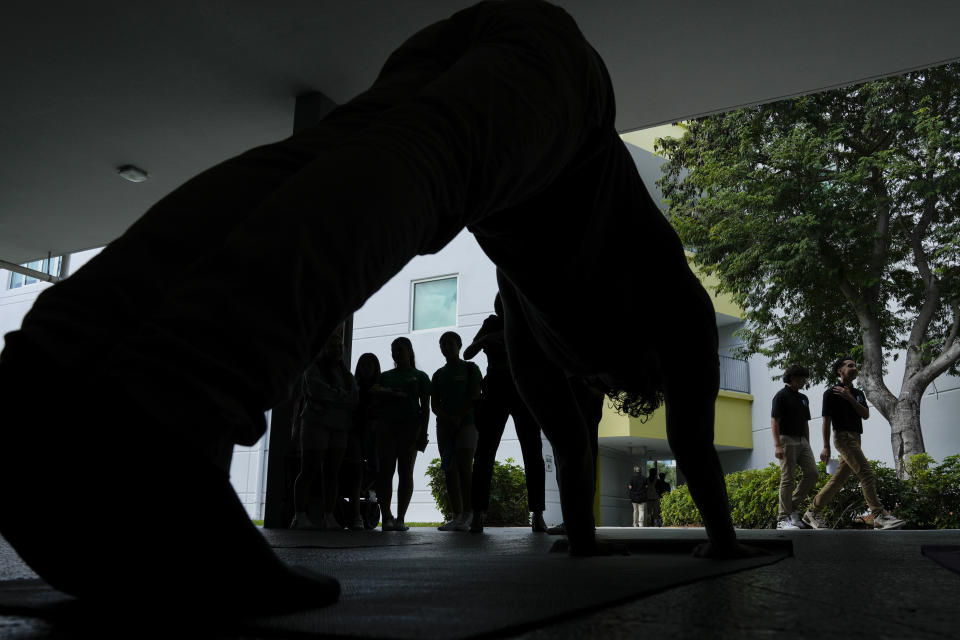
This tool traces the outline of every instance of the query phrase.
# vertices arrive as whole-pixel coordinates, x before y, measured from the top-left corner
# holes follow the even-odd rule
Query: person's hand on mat
[[[735,542],[731,545],[719,545],[712,542],[698,544],[694,549],[692,555],[697,558],[718,559],[740,559],[771,555],[767,550],[757,547],[741,544]]]

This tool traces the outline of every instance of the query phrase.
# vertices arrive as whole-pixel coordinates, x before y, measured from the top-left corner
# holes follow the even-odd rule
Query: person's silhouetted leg
[[[535,530],[543,529],[542,514],[545,509],[545,470],[542,449],[541,428],[514,389],[510,405],[515,428],[521,448],[524,466],[528,499],[528,508],[533,514]]]
[[[330,447],[325,453],[323,461],[323,488],[324,530],[339,530],[343,528],[337,521],[334,515],[334,510],[336,503],[339,499],[339,480],[341,465],[345,451],[344,447]]]
[[[315,482],[322,472],[322,452],[306,450],[301,453],[301,467],[294,484],[294,497],[295,515],[290,527],[294,529],[310,530],[319,529],[322,523],[320,521],[314,522],[308,516],[309,502]]]
[[[398,471],[398,486],[397,491],[398,501],[397,520],[396,525],[398,530],[404,531],[408,528],[405,522],[405,518],[414,490],[414,483],[413,476],[414,468],[417,452],[416,448],[411,447],[401,452],[397,461]]]
[[[510,283],[498,271],[498,282],[505,312],[505,338],[518,392],[552,444],[557,459],[557,476],[561,497],[561,506],[572,555],[592,555],[598,553],[595,537],[593,502],[595,478],[595,462],[589,427],[584,423],[577,400],[566,373],[551,363],[540,350],[534,337],[531,333],[518,294]]]
[[[383,438],[378,436],[379,461],[376,479],[376,487],[377,499],[381,510],[382,526],[382,531],[393,531],[395,526],[395,520],[392,509],[393,487],[393,476],[397,466],[397,457],[395,453],[387,451],[383,443]]]
[[[473,463],[471,485],[471,502],[474,513],[474,520],[471,524],[471,531],[478,533],[482,531],[484,514],[489,508],[489,503],[494,463],[505,426],[509,410],[502,397],[502,385],[498,383],[497,377],[508,375],[504,372],[491,373],[484,379],[481,398],[476,407],[476,423],[478,431],[478,440]]]

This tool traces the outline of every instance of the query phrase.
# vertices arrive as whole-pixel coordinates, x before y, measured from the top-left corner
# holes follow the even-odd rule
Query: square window
[[[413,299],[412,330],[417,331],[457,326],[457,307],[458,287],[457,276],[426,280],[413,283]]]

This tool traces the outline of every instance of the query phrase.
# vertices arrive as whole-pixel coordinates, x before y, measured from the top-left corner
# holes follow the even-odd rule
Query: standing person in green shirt
[[[446,364],[435,372],[431,382],[432,398],[432,408],[437,417],[437,437],[453,518],[438,528],[442,531],[468,531],[473,515],[471,500],[471,484],[473,457],[477,446],[478,436],[474,418],[474,404],[481,394],[482,373],[475,363],[467,362],[459,357],[463,339],[456,333],[448,330],[439,339],[440,349],[446,360]]]
[[[408,531],[404,521],[413,492],[413,472],[417,452],[426,449],[430,401],[430,380],[427,374],[415,368],[415,356],[411,341],[403,336],[392,341],[391,351],[395,367],[380,374],[377,385],[371,390],[380,400],[377,411],[376,446],[379,465],[377,477],[377,493],[382,515],[382,531]],[[396,469],[398,473],[397,517],[393,516],[391,509],[393,474]]]

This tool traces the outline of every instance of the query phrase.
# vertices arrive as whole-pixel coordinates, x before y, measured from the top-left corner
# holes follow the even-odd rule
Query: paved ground
[[[702,580],[585,613],[562,615],[548,622],[492,635],[537,640],[557,638],[766,638],[780,635],[817,638],[960,638],[960,576],[920,555],[921,544],[960,545],[960,531],[796,531],[743,531],[740,537],[746,541],[792,541],[794,556],[771,565]],[[597,566],[545,553],[550,541],[521,529],[490,529],[489,535],[445,534],[431,530],[414,530],[400,538],[373,532],[359,534],[355,545],[347,533],[327,538],[324,544],[335,549],[306,548],[307,538],[273,537],[279,554],[289,560],[320,559],[339,553],[347,557],[438,558],[468,554],[489,571],[502,572],[504,582],[516,582],[518,566],[525,572],[555,570],[558,565],[573,577]],[[0,640],[32,638],[75,638],[80,634],[39,619],[20,616],[0,616]],[[610,537],[632,537],[635,542],[686,541],[704,537],[701,529],[602,529],[601,534]],[[34,577],[4,542],[0,541],[0,581]],[[377,582],[376,590],[400,594],[423,585],[423,575],[401,574]],[[303,637],[302,630],[230,633],[215,631],[203,634],[213,638]],[[604,566],[611,582],[619,579],[616,562]],[[135,638],[147,635],[145,629],[129,629],[126,637]],[[117,531],[105,531],[105,535],[119,535]],[[669,564],[657,570],[670,572]],[[377,636],[389,637],[389,629]]]

